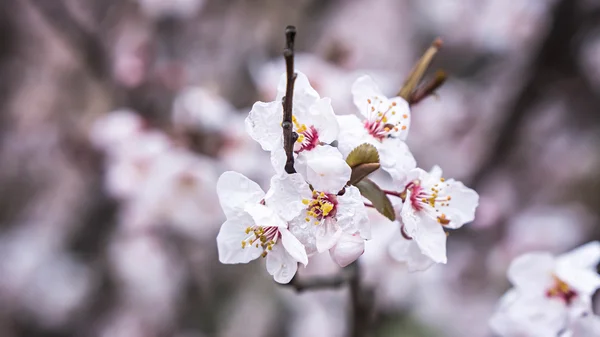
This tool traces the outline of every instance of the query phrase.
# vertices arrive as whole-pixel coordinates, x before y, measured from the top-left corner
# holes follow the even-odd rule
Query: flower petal
[[[368,100],[375,97],[387,99],[383,94],[375,82],[371,77],[367,75],[363,75],[357,79],[353,84],[351,90],[353,97],[353,101],[358,109],[359,113],[368,118],[369,114],[368,108],[369,104]]]
[[[358,231],[363,239],[371,240],[371,228],[367,211],[364,205],[363,199],[358,188],[354,186],[347,186],[344,194],[337,197],[338,201],[336,219],[337,217],[337,225],[341,227],[344,232],[351,233]]]
[[[253,219],[255,224],[262,227],[280,227],[287,228],[287,223],[282,219],[270,208],[264,205],[260,204],[252,204],[248,203],[244,209]]]
[[[281,284],[285,284],[289,283],[296,273],[298,268],[298,265],[295,259],[289,254],[286,251],[282,245],[275,245],[271,251],[267,254],[266,259],[266,268],[269,274],[272,275],[275,281]]]
[[[391,257],[397,261],[406,263],[409,272],[425,271],[436,263],[432,259],[423,254],[415,240],[408,240],[398,234],[398,237],[390,243],[388,250]]]
[[[406,143],[399,139],[393,138],[387,138],[382,142],[378,148],[380,158],[380,162],[382,169],[389,173],[394,180],[405,181],[409,171],[416,168],[416,161],[409,149]]]
[[[313,125],[318,132],[319,141],[324,143],[329,144],[336,140],[339,133],[339,126],[331,104],[331,98],[323,98],[310,107],[309,115],[311,119],[307,123]]]
[[[336,148],[329,146],[320,146],[311,152],[311,158],[306,160],[307,166],[307,181],[312,185],[315,190],[324,192],[337,194],[346,184],[350,178],[351,173],[351,169],[344,160],[339,152]]]
[[[340,130],[337,138],[338,142],[337,148],[345,158],[356,147],[364,143],[369,143],[376,145],[373,138],[368,133],[364,126],[364,123],[360,121],[358,117],[354,115],[343,115],[341,116],[337,116],[336,115]]]
[[[282,244],[285,249],[297,262],[301,263],[306,266],[308,263],[308,257],[305,248],[302,244],[291,232],[286,229],[281,228],[280,230],[282,242]]]
[[[343,233],[342,229],[338,226],[334,220],[330,219],[325,219],[318,227],[316,234],[316,245],[318,252],[323,252],[328,250],[332,248],[336,244]]]
[[[473,190],[465,186],[462,182],[456,181],[451,179],[445,182],[450,186],[445,187],[440,197],[443,198],[446,196],[452,197],[449,202],[449,206],[445,207],[443,211],[447,214],[450,220],[449,224],[444,227],[454,229],[462,227],[465,224],[473,221],[475,217],[475,213],[479,200],[479,195]]]
[[[308,185],[300,174],[296,173],[297,174],[288,174],[272,177],[271,182],[271,186],[265,197],[265,201],[266,205],[277,213],[280,217],[286,221],[289,221],[299,215],[302,210],[306,209],[306,205],[302,203],[302,199],[305,198],[310,199],[312,194]]]
[[[220,263],[229,264],[246,263],[259,257],[263,251],[262,247],[256,247],[252,245],[248,245],[243,248],[241,242],[247,238],[248,234],[245,233],[245,229],[249,226],[253,225],[252,219],[247,215],[238,219],[225,221],[221,227],[216,239],[217,241],[219,259]]]
[[[356,260],[360,256],[364,253],[365,241],[366,240],[362,239],[358,233],[354,234],[343,233],[336,245],[335,245],[329,250],[331,258],[341,267],[345,267]]]
[[[253,106],[248,116],[245,121],[246,126],[246,130],[251,137],[260,144],[264,151],[273,151],[278,142],[279,139],[283,137],[281,125],[283,111],[281,101],[275,101],[273,102],[256,102]]]
[[[413,238],[423,253],[437,263],[447,263],[446,250],[446,235],[440,224],[435,220],[429,217],[423,217],[419,225],[417,233]]]
[[[230,171],[225,172],[219,177],[216,188],[220,203],[227,218],[233,218],[241,216],[244,212],[244,208],[247,203],[259,203],[265,195],[260,186],[240,173]]]
[[[552,277],[556,262],[552,254],[545,252],[532,252],[520,256],[513,260],[507,272],[508,278],[515,287],[520,291],[526,293],[543,295],[548,288],[552,285],[554,281]]]
[[[600,260],[600,241],[594,241],[583,245],[577,248],[558,257],[558,263],[568,265],[575,267],[589,269],[595,269],[598,264]]]

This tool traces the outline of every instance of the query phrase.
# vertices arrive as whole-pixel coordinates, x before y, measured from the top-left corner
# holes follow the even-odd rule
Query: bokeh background
[[[319,94],[331,97],[338,114],[354,113],[349,90],[353,80],[363,73],[372,74],[390,96],[397,91],[415,61],[437,35],[445,41],[432,69],[444,68],[451,77],[435,96],[414,107],[409,145],[423,169],[439,164],[447,177],[459,178],[482,195],[475,222],[449,235],[449,263],[415,275],[387,255],[388,238],[398,227],[374,214],[374,236],[361,260],[363,281],[373,292],[376,336],[492,336],[486,324],[499,297],[509,286],[504,273],[511,260],[523,252],[540,249],[561,253],[600,236],[600,0],[227,0],[0,0],[0,337],[71,336],[132,337],[274,336],[346,336],[349,305],[347,288],[300,293],[275,284],[258,261],[244,266],[228,266],[218,263],[215,238],[223,218],[215,192],[216,178],[225,170],[238,170],[264,185],[271,175],[267,156],[244,132],[243,120],[255,100],[272,101],[283,66],[284,26],[291,24],[298,26],[296,68],[306,73]],[[325,253],[299,272],[301,277],[332,274],[338,270]]]

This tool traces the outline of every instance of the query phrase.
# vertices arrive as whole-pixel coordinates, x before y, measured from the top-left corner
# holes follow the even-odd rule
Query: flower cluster
[[[513,261],[508,271],[508,278],[514,286],[501,299],[496,312],[489,322],[492,328],[499,336],[600,336],[600,317],[594,315],[592,308],[592,295],[600,286],[600,277],[595,270],[600,260],[600,242],[591,242],[558,257],[546,252],[533,252],[522,255]]]
[[[410,127],[411,114],[408,102],[400,97],[387,98],[369,76],[363,76],[357,79],[352,87],[352,94],[359,114],[337,116],[334,112],[329,98],[322,98],[311,86],[307,77],[298,71],[293,93],[292,127],[295,137],[293,152],[295,173],[289,173],[284,170],[288,154],[284,148],[284,136],[282,132],[283,101],[287,84],[286,75],[281,76],[275,101],[255,103],[246,120],[246,131],[270,156],[275,174],[266,193],[255,183],[237,172],[225,172],[218,181],[217,190],[222,207],[227,218],[217,238],[220,262],[225,263],[246,263],[261,256],[266,258],[267,271],[280,283],[288,283],[296,274],[298,263],[306,265],[310,256],[328,251],[335,262],[343,267],[355,261],[364,251],[365,240],[372,239],[367,209],[373,208],[396,222],[403,239],[393,245],[393,256],[407,263],[411,269],[420,270],[437,263],[446,263],[446,229],[455,229],[473,220],[478,201],[478,194],[457,181],[442,178],[441,169],[435,166],[430,173],[416,167],[416,162],[405,141]],[[381,167],[392,180],[391,189],[383,190],[366,176]]]

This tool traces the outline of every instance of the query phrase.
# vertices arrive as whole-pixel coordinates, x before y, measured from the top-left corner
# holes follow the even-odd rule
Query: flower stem
[[[296,28],[293,26],[288,26],[285,31],[286,37],[286,47],[283,53],[286,64],[287,79],[286,88],[286,94],[282,100],[283,110],[283,118],[282,123],[284,146],[286,157],[285,171],[289,174],[297,173],[294,168],[293,146],[297,138],[297,134],[293,132],[292,116],[293,92],[295,80],[297,75],[294,71],[294,41],[296,33]]]
[[[402,194],[399,192],[387,190],[382,190],[385,194],[395,196],[399,198],[400,198],[404,199],[403,198]]]

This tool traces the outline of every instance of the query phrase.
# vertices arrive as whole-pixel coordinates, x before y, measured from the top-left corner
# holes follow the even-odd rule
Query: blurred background
[[[390,96],[397,92],[414,62],[437,35],[445,41],[432,69],[444,68],[451,77],[436,95],[414,107],[409,144],[421,168],[441,165],[445,176],[460,179],[480,193],[481,201],[475,222],[449,235],[449,263],[413,275],[389,256],[386,245],[398,227],[373,213],[374,236],[361,260],[364,284],[373,291],[375,336],[492,336],[486,324],[500,295],[510,286],[504,274],[511,259],[532,249],[561,253],[600,236],[600,0],[296,0],[0,0],[0,337],[73,336],[129,337],[278,336],[347,336],[349,302],[346,288],[295,293],[291,288],[275,285],[259,260],[248,265],[222,265],[218,262],[215,238],[223,218],[215,192],[216,179],[224,170],[236,170],[265,185],[271,175],[267,156],[244,132],[243,120],[255,100],[272,101],[283,66],[284,27],[290,24],[298,26],[296,69],[305,72],[321,96],[331,97],[337,114],[355,113],[349,90],[354,78],[370,73]],[[313,259],[300,277],[334,274],[338,269],[326,254]]]

